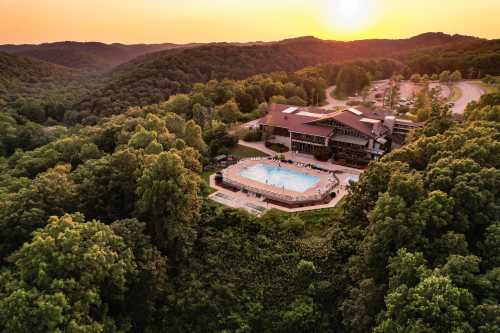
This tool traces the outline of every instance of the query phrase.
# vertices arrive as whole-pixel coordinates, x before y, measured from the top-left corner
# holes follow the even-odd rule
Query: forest
[[[500,326],[500,91],[492,76],[486,77],[492,88],[479,102],[470,104],[461,119],[452,116],[447,105],[432,103],[425,127],[409,135],[406,145],[369,164],[358,183],[350,185],[348,195],[336,208],[293,214],[272,210],[259,218],[242,211],[227,208],[206,199],[210,192],[203,170],[211,159],[239,142],[230,125],[262,116],[270,102],[298,105],[321,105],[327,86],[356,78],[372,80],[416,73],[435,73],[444,68],[451,71],[474,68],[473,77],[499,74],[498,40],[466,46],[470,53],[460,61],[460,50],[439,49],[431,62],[423,49],[409,55],[314,64],[293,63],[293,56],[280,49],[277,55],[289,57],[275,67],[262,68],[260,62],[274,53],[248,53],[240,46],[218,45],[147,55],[115,69],[110,79],[29,58],[0,53],[0,212],[0,332],[462,332],[497,333]]]
[[[1,161],[0,250],[2,265],[0,296],[0,329],[11,332],[81,331],[104,332],[112,331],[275,332],[397,332],[403,328],[420,332],[495,332],[499,323],[500,204],[499,199],[499,93],[488,95],[467,111],[465,122],[455,123],[445,106],[435,105],[428,126],[413,135],[406,146],[371,164],[340,207],[312,214],[289,215],[272,211],[260,219],[207,201],[208,186],[200,176],[204,158],[220,141],[229,143],[223,122],[216,117],[203,124],[180,108],[188,97],[179,97],[157,105],[130,108],[126,113],[105,118],[95,125],[76,127],[34,150],[18,151]]]

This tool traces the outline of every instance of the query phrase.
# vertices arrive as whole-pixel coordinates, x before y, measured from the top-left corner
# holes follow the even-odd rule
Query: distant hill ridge
[[[110,44],[106,44],[98,42],[75,42],[67,41],[65,42],[47,43],[36,45],[24,44],[26,45],[0,45],[0,51],[35,58],[56,64],[72,68],[83,69],[91,69],[100,70],[109,69],[117,65],[131,60],[136,57],[144,54],[158,51],[186,46],[172,43],[156,44],[140,44],[128,45],[116,43]]]
[[[247,44],[214,43],[191,48],[178,48],[146,54],[118,66],[112,71],[105,85],[84,98],[77,108],[94,112],[101,110],[120,112],[133,105],[145,105],[159,102],[166,99],[173,94],[187,92],[193,83],[204,82],[214,79],[243,79],[256,74],[283,71],[291,72],[307,67],[325,63],[340,62],[361,59],[386,58],[399,58],[419,51],[445,47],[450,48],[460,47],[486,42],[478,38],[457,35],[453,36],[440,33],[430,33],[407,39],[391,40],[364,40],[348,42],[323,40],[307,36],[274,42]]]
[[[172,43],[150,44],[133,44],[129,45],[120,43],[107,44],[99,42],[86,42],[66,41],[50,43],[14,45],[10,44],[0,45],[0,51],[34,58],[71,68],[97,70],[107,70],[141,56],[162,51],[208,46],[262,46],[283,45],[298,46],[302,47],[306,45],[325,48],[321,52],[333,52],[333,48],[352,49],[346,52],[345,56],[361,56],[357,54],[351,54],[355,48],[360,47],[375,46],[377,43],[377,48],[386,44],[396,45],[403,44],[405,48],[413,43],[413,47],[426,47],[443,44],[478,41],[482,39],[474,37],[431,32],[405,39],[376,39],[352,41],[346,41],[323,40],[312,36],[304,36],[272,42],[265,42],[259,41],[244,43],[223,42],[219,43],[201,43],[179,44]]]
[[[424,73],[428,72],[435,73],[445,69],[458,69],[465,73],[472,67],[479,73],[498,75],[500,66],[500,40],[486,40],[474,37],[436,33],[427,33],[405,39],[377,39],[353,41],[349,42],[325,40],[310,36],[305,36],[272,42],[189,44],[138,44],[134,45],[72,42],[62,42],[37,45],[0,45],[0,99],[10,104],[15,103],[19,97],[33,97],[44,103],[49,95],[52,100],[61,99],[61,90],[65,95],[63,103],[78,111],[85,111],[91,114],[110,114],[123,112],[128,106],[145,105],[167,100],[170,95],[191,91],[193,83],[227,79],[244,79],[256,74],[284,71],[291,72],[310,66],[356,60],[367,60],[379,58],[392,58],[408,67],[409,71]],[[86,75],[89,69],[99,70],[98,75]],[[5,49],[10,53],[1,53]]]

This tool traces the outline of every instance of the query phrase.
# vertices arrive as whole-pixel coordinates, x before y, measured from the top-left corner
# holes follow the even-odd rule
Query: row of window
[[[315,143],[324,145],[325,143],[325,138],[316,136],[292,132],[292,139],[297,140],[305,141]]]

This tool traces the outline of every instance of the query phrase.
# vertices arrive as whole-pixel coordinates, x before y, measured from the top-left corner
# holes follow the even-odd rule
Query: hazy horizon
[[[35,44],[65,41],[71,41],[133,44],[144,43],[176,43],[239,42],[272,41],[303,36],[314,36],[322,39],[345,41],[367,39],[398,39],[411,37],[426,32],[440,32],[467,35],[490,39],[500,38],[500,20],[495,19],[500,10],[500,1],[492,0],[464,1],[442,0],[437,6],[433,0],[422,0],[417,3],[392,0],[255,0],[251,2],[228,0],[186,0],[181,3],[157,0],[110,0],[103,3],[97,0],[80,1],[72,0],[27,0],[23,1],[5,0],[0,3],[0,11],[5,14],[0,24],[0,44]]]
[[[400,39],[407,39],[427,33],[444,33],[450,35],[460,35],[479,38],[487,40],[493,40],[497,38],[488,38],[472,35],[450,33],[439,31],[424,31],[414,35],[404,36],[397,38],[366,38],[347,40],[343,40],[327,39],[312,35],[290,36],[275,40],[259,40],[237,41],[226,40],[224,41],[209,41],[205,42],[195,41],[180,42],[178,43],[169,41],[149,42],[141,42],[129,43],[118,41],[83,40],[57,40],[27,43],[2,43],[0,40],[0,45],[36,45],[60,43],[70,42],[79,43],[100,43],[108,45],[117,44],[127,45],[154,44],[168,44],[168,43],[180,45],[196,44],[198,43],[202,44],[217,43],[239,43],[243,44],[248,43],[257,43],[261,42],[268,43],[277,42],[290,39],[294,39],[306,37],[312,37],[327,41],[335,41],[350,42],[362,40],[381,39],[395,40]]]

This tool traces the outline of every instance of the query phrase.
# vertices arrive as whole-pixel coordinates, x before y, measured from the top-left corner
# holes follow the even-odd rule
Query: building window
[[[316,136],[299,133],[292,132],[292,139],[297,140],[309,142],[318,144],[323,145],[325,144],[325,138],[323,137]]]

